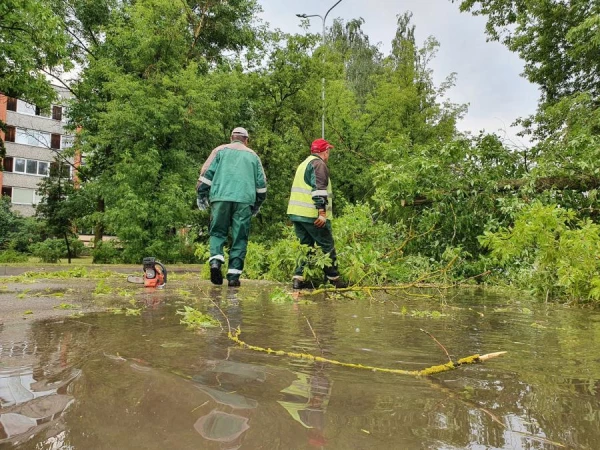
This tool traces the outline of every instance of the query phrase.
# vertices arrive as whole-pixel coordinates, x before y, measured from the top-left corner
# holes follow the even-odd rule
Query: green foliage
[[[180,323],[186,325],[190,329],[200,329],[219,326],[220,324],[217,320],[191,307],[184,305],[184,309],[176,311],[178,315],[182,315],[183,317],[180,321]]]
[[[18,220],[18,216],[11,210],[10,198],[6,196],[0,196],[0,248],[6,248],[8,240],[9,233],[15,229],[15,224]]]
[[[59,262],[61,258],[69,257],[69,255],[65,241],[61,239],[51,238],[44,241],[35,243],[30,245],[29,249],[35,257],[39,257],[41,262],[52,263]],[[70,257],[79,257],[84,249],[84,243],[76,238],[69,239]]]
[[[104,280],[100,280],[96,285],[96,286],[93,293],[95,295],[105,295],[110,294],[112,293],[112,289],[110,285]]]
[[[67,44],[67,34],[61,24],[62,18],[52,12],[50,0],[4,0],[0,5],[0,16],[2,20],[0,24],[0,91],[8,96],[28,100],[32,103],[42,107],[49,106],[56,93],[41,70],[70,69],[72,64],[68,57]]]
[[[66,303],[62,303],[54,307],[54,309],[65,310],[69,310],[76,309],[80,308],[78,306]]]
[[[261,279],[268,269],[268,258],[267,260],[268,251],[265,245],[250,241],[248,244],[246,259],[244,266],[244,272],[245,276],[251,279]]]
[[[0,263],[19,263],[28,261],[28,256],[24,254],[17,252],[13,250],[5,250],[0,252]]]
[[[502,267],[507,267],[507,276],[524,288],[529,288],[542,298],[563,298],[575,300],[597,299],[597,289],[600,278],[600,262],[597,257],[600,251],[600,226],[587,219],[579,220],[574,211],[562,208],[556,205],[544,205],[539,202],[535,202],[517,215],[513,227],[495,232],[486,232],[480,239],[483,245],[491,249],[492,253]]]
[[[16,225],[11,233],[9,233],[8,243],[8,247],[15,250],[23,253],[27,253],[31,252],[30,247],[31,245],[44,240],[48,237],[45,227],[45,223],[32,217],[25,218],[18,218]]]
[[[600,50],[600,42],[597,38],[598,26],[600,22],[600,10],[597,4],[588,0],[572,0],[568,2],[553,1],[487,0],[460,0],[460,6],[462,11],[471,11],[476,15],[485,15],[488,19],[486,30],[491,39],[501,41],[511,50],[517,52],[526,63],[525,74],[530,81],[542,87],[544,100],[551,102],[562,96],[585,91],[600,95],[600,91],[597,76],[600,66],[597,55]]]
[[[277,287],[271,291],[270,294],[270,298],[273,303],[279,304],[286,303],[290,303],[294,301],[292,295],[288,292],[280,288]]]
[[[98,264],[112,264],[121,262],[120,254],[120,250],[117,246],[113,241],[103,241],[97,244],[92,251],[93,263]]]
[[[53,236],[64,239],[67,260],[70,264],[72,258],[82,251],[84,245],[77,245],[76,249],[72,249],[72,244],[76,237],[74,231],[76,218],[85,214],[88,203],[84,192],[75,189],[74,183],[68,174],[67,166],[61,161],[57,160],[51,167],[49,177],[43,179],[38,186],[38,193],[43,197],[36,209],[37,217],[44,219],[48,232]]]
[[[60,258],[64,256],[65,249],[65,245],[64,241],[54,238],[48,239],[42,242],[36,243],[31,245],[30,249],[33,255],[39,258],[41,262],[50,263],[55,263],[60,261]]]

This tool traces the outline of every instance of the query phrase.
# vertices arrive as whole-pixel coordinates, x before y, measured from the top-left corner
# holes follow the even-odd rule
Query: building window
[[[61,147],[61,135],[59,134],[52,134],[51,137],[51,143],[50,147],[53,149],[60,149]]]
[[[46,148],[50,147],[51,141],[51,137],[50,133],[46,133],[34,130],[23,129],[21,128],[16,128],[15,137],[14,143]]]
[[[63,107],[54,105],[48,108],[43,109],[39,107],[18,99],[8,98],[7,106],[7,110],[14,111],[22,114],[33,115],[42,117],[51,118],[58,121],[64,120]]]
[[[29,174],[33,175],[37,175],[37,161],[33,160],[26,160],[26,173]]]
[[[42,161],[38,161],[38,175],[44,176],[48,176],[49,174],[49,162]]]
[[[73,146],[74,140],[75,137],[71,135],[62,135],[61,138],[61,149],[71,148]]]
[[[12,198],[11,200],[13,204],[33,205],[34,203],[35,191],[32,189],[28,189],[12,187]]]
[[[17,108],[16,112],[23,114],[32,115],[36,115],[36,106],[21,100],[17,100]]]
[[[7,128],[5,136],[5,142],[15,142],[16,136],[16,130],[14,126],[7,126]]]
[[[53,106],[52,109],[52,119],[60,121],[62,120],[62,107],[60,106]]]
[[[20,158],[14,158],[13,169],[13,173],[18,173],[41,176],[49,176],[49,162],[32,160]]]
[[[49,118],[52,116],[51,108],[49,108],[41,109],[41,108],[36,106],[35,115],[38,116]]]
[[[14,172],[17,173],[25,173],[26,160],[18,158],[14,160]]]
[[[3,168],[4,171],[9,172],[13,172],[13,158],[11,157],[5,157],[2,162]]]

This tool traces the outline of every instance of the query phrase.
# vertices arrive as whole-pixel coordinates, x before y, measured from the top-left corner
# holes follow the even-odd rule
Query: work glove
[[[206,211],[207,210],[209,206],[209,202],[207,198],[205,197],[199,197],[198,195],[197,199],[197,203],[198,209],[202,211]]]
[[[314,224],[317,228],[321,228],[326,225],[327,220],[326,217],[326,211],[324,210],[318,210],[319,214],[317,218],[314,222]]]
[[[251,212],[253,217],[256,217],[258,214],[260,210],[260,205],[252,205],[251,208]]]

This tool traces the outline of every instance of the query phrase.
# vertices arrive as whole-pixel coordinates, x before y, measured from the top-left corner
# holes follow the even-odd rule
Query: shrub
[[[86,249],[84,243],[78,239],[74,238],[69,240],[69,243],[71,251],[71,256],[77,258],[81,257],[83,253]],[[66,245],[65,248],[65,252],[63,256],[68,257],[66,249]]]
[[[29,258],[25,254],[12,250],[6,250],[4,251],[0,251],[0,263],[14,263],[27,262]]]
[[[93,264],[112,264],[121,262],[120,251],[112,241],[102,241],[91,251],[93,259]]]
[[[66,247],[64,241],[54,238],[48,239],[42,242],[36,243],[31,245],[30,248],[34,256],[39,257],[41,262],[50,263],[55,263],[59,261],[62,256],[66,253]]]
[[[574,211],[555,205],[545,205],[537,201],[517,214],[514,226],[494,233],[486,232],[480,239],[481,244],[491,250],[491,255],[505,271],[506,277],[521,287],[530,289],[537,295],[545,299],[563,297],[574,300],[600,300],[600,261],[597,256],[600,252],[600,226],[587,219],[580,220]]]

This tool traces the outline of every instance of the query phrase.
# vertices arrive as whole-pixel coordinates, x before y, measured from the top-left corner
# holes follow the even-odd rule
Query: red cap
[[[329,142],[324,139],[320,138],[313,141],[311,145],[311,153],[319,153],[323,152],[332,148],[335,148]]]

